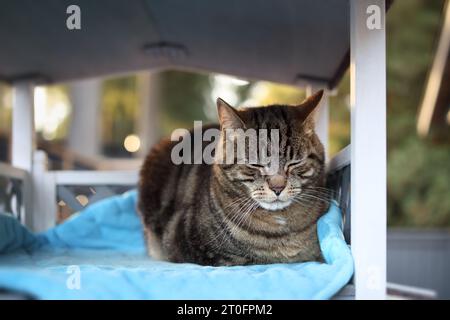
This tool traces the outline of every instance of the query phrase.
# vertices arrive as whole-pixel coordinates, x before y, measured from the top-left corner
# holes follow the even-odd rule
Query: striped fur
[[[316,224],[320,216],[328,209],[329,195],[324,186],[324,154],[323,147],[314,131],[311,113],[321,99],[320,91],[298,106],[277,105],[236,110],[219,101],[219,118],[222,130],[229,126],[241,125],[247,128],[280,129],[280,170],[276,175],[268,176],[261,173],[262,168],[243,164],[222,164],[174,165],[171,160],[171,150],[175,143],[165,139],[153,148],[143,164],[140,177],[138,207],[142,218],[150,256],[174,262],[187,262],[205,265],[238,265],[312,261],[320,261],[322,258],[317,237]],[[282,190],[278,201],[274,190]]]

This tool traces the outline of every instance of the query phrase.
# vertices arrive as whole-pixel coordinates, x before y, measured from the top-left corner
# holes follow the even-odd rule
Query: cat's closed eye
[[[297,166],[301,164],[302,164],[303,161],[301,160],[291,160],[291,161],[287,163],[286,167],[288,168],[292,168]]]
[[[264,165],[251,163],[246,163],[246,166],[250,168],[259,170],[265,167]]]
[[[307,169],[301,166],[297,166],[297,167],[291,169],[290,172],[296,176],[300,178],[306,179],[311,177],[313,176],[315,172],[314,168],[311,168]]]

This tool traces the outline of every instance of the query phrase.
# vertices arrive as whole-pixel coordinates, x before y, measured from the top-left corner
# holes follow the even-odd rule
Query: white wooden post
[[[324,90],[324,94],[315,115],[315,128],[316,132],[322,143],[324,147],[325,153],[325,158],[328,159],[329,151],[329,139],[328,135],[329,129],[329,93],[327,89],[323,87],[319,86],[309,85],[306,90],[307,97],[313,94],[322,88]]]
[[[34,85],[30,82],[15,83],[13,89],[13,106],[12,129],[12,165],[19,168],[24,169],[30,172],[32,171],[33,154],[35,147],[34,113]]]
[[[23,169],[27,171],[28,177],[24,181],[24,201],[25,213],[21,222],[30,227],[32,226],[33,190],[31,181],[33,165],[33,154],[35,147],[34,112],[34,83],[27,81],[23,81],[14,84],[13,91],[12,133],[12,166]]]
[[[54,226],[56,222],[57,205],[56,204],[56,187],[54,173],[48,171],[48,159],[46,153],[41,150],[37,150],[34,155],[32,182],[33,190],[33,213],[32,230],[38,232],[44,231]]]
[[[90,79],[88,80],[78,81],[70,84],[70,95],[72,103],[72,109],[70,130],[68,138],[68,144],[70,149],[83,156],[98,157],[100,150],[101,124],[100,117],[101,81],[98,79]]]
[[[352,251],[355,263],[355,272],[354,279],[356,299],[384,299],[386,295],[386,119],[386,71],[385,40],[385,0],[352,0],[350,8],[351,32],[351,208],[351,239]]]

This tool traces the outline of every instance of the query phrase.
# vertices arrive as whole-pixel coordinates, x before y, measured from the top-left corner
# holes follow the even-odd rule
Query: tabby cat
[[[307,261],[323,261],[317,235],[317,221],[329,206],[329,195],[324,186],[325,179],[323,146],[314,131],[313,113],[324,92],[319,91],[297,106],[275,105],[236,110],[221,99],[217,101],[218,113],[222,140],[224,130],[232,128],[279,129],[279,170],[271,175],[264,174],[265,165],[261,164],[174,164],[171,160],[171,149],[177,143],[166,139],[155,145],[145,160],[140,175],[138,208],[143,222],[149,255],[155,258],[176,262],[184,262],[215,266],[298,262]]]

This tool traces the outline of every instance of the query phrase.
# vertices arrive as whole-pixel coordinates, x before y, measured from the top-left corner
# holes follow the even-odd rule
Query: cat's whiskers
[[[245,204],[248,200],[249,201],[247,197],[240,197],[227,204],[223,209],[223,213],[227,209],[231,209],[230,214],[232,218],[230,219],[234,219],[232,213],[238,209],[239,209],[241,205]],[[225,233],[227,232],[225,230],[226,226],[226,222],[223,222],[224,226],[222,226],[217,234],[207,242],[206,241],[205,245],[209,244],[214,241],[216,241],[219,237]]]
[[[300,195],[306,197],[307,197],[311,199],[315,199],[321,201],[330,202],[333,197],[330,195],[326,194],[308,193],[304,193]]]
[[[252,212],[259,206],[252,198],[248,198],[248,200],[238,210],[235,214],[230,221],[233,225],[230,227],[226,227],[227,229],[222,231],[222,236],[219,242],[215,247],[216,250],[222,247],[228,239],[227,236],[233,236],[237,230],[241,227],[243,223],[245,223],[247,217],[249,218]],[[226,232],[229,231],[229,234]]]
[[[257,204],[256,202],[251,202],[250,205],[247,206],[245,212],[244,211],[241,213],[241,217],[236,222],[236,228],[238,228],[242,226],[245,222],[247,220],[247,216],[250,216],[250,214],[253,210]]]
[[[307,200],[303,199],[293,198],[293,201],[301,206],[306,209],[310,209],[314,207],[315,203],[310,202]]]
[[[311,208],[315,206],[321,202],[329,204],[331,200],[333,195],[333,191],[327,188],[321,187],[307,187],[300,193],[294,197],[294,201],[299,204],[307,208]]]
[[[248,228],[251,228],[252,222],[253,222],[251,218],[251,214],[255,209],[259,207],[259,205],[256,201],[253,205],[253,206],[245,216],[245,224],[248,224]],[[255,240],[253,238],[249,238],[251,243],[255,243]],[[246,258],[249,254],[249,252],[246,252],[245,255]]]
[[[306,188],[305,191],[308,194],[312,193],[314,195],[319,195],[329,197],[333,197],[335,193],[335,191],[331,189],[323,187],[318,187],[313,186]]]
[[[236,230],[240,228],[242,226],[243,222],[246,218],[246,216],[250,214],[257,205],[257,203],[253,201],[249,201],[245,206],[243,206],[241,211],[237,214],[238,218],[234,220],[233,221],[234,225],[230,228],[230,233],[234,234]],[[250,200],[254,200],[252,199],[250,198]]]
[[[224,207],[224,210],[234,206],[241,203],[242,202],[248,199],[247,197],[237,197],[239,198],[235,199],[229,203]]]
[[[220,230],[215,237],[211,239],[208,243],[219,240],[217,245],[215,245],[213,249],[215,250],[219,248],[224,244],[227,239],[227,235],[228,235],[227,231],[231,232],[235,224],[235,221],[241,217],[241,212],[251,204],[253,198],[245,197],[240,198],[243,201],[235,201],[234,206],[233,204],[234,209],[229,212],[227,216],[232,218],[227,218],[233,225],[231,228],[227,227],[228,223],[224,221],[224,226]]]
[[[241,217],[231,229],[230,232],[234,235],[236,231],[240,229],[243,226],[241,225],[247,224],[250,219],[251,221],[251,213],[260,205],[256,202],[254,202],[247,206],[244,212],[244,209],[242,213],[241,212]]]

